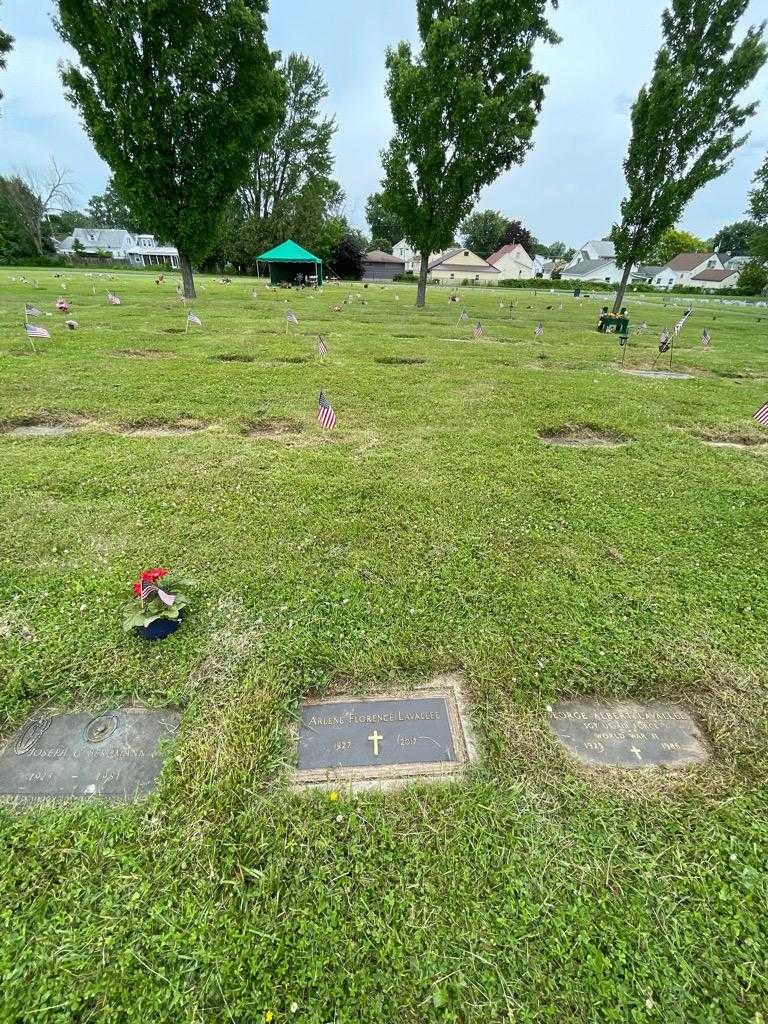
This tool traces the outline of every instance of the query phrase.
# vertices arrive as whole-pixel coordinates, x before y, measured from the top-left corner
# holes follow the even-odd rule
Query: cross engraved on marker
[[[630,748],[631,752],[634,753],[638,760],[642,760],[641,752],[640,751],[637,747],[633,746],[634,747]]]
[[[379,756],[379,742],[385,738],[376,731],[378,730],[374,730],[374,733],[369,736],[368,740],[372,742],[374,746],[374,756]]]

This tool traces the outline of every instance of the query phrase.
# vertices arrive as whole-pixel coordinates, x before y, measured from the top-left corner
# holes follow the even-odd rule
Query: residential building
[[[574,254],[570,261],[567,264],[566,269],[568,270],[580,262],[586,261],[609,260],[615,260],[616,253],[614,243],[610,241],[600,240],[593,240],[584,243]]]
[[[178,252],[176,247],[159,244],[152,234],[140,233],[133,233],[123,229],[99,228],[83,228],[79,227],[74,229],[73,234],[60,241],[54,240],[55,248],[59,254],[67,256],[77,255],[83,258],[93,258],[107,252],[113,260],[125,262],[132,267],[159,266],[178,267]]]
[[[725,269],[716,253],[688,253],[680,254],[666,264],[653,283],[658,286],[666,288],[672,288],[678,286],[688,286],[692,278],[708,270],[720,270]]]
[[[387,280],[391,281],[396,275],[405,273],[405,261],[400,257],[378,250],[372,250],[365,255],[363,262],[363,281]]]
[[[719,269],[713,268],[703,271],[690,279],[689,284],[690,287],[699,287],[706,290],[717,290],[737,287],[740,271],[728,268]]]
[[[405,265],[405,272],[412,273],[416,276],[420,274],[421,260],[420,255],[407,243],[404,238],[393,247],[393,255],[400,259],[402,259]],[[435,252],[430,255],[429,264],[433,262],[450,250],[442,250],[444,251]]]
[[[495,284],[502,278],[499,269],[466,248],[458,247],[447,251],[430,262],[428,269],[428,278],[433,281],[460,285],[465,281],[480,283],[484,282]]]
[[[632,273],[631,278],[632,283],[639,283],[651,285],[655,282],[656,278],[663,274],[664,267],[655,265],[641,265]]]
[[[721,261],[726,269],[731,269],[740,271],[754,259],[753,257],[746,255],[733,255],[728,257],[724,262],[721,258]]]
[[[565,279],[571,279],[584,282],[600,282],[614,284],[618,284],[622,281],[623,272],[622,268],[618,267],[614,259],[608,258],[599,258],[597,259],[583,259],[567,266],[562,270],[561,277]]]
[[[488,257],[487,262],[498,269],[500,273],[498,280],[507,280],[530,279],[535,276],[534,261],[521,244],[510,244],[503,247]]]

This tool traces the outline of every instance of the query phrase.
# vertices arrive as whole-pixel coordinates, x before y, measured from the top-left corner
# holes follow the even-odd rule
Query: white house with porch
[[[159,244],[152,234],[130,232],[124,229],[98,228],[85,228],[79,227],[74,229],[73,234],[60,241],[54,240],[54,244],[58,253],[65,256],[97,257],[107,252],[114,261],[122,261],[133,267],[151,267],[164,266],[172,268],[179,268],[178,250],[173,246]]]

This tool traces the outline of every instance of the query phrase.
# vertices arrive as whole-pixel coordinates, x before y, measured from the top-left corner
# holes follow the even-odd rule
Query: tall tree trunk
[[[633,262],[631,258],[624,268],[622,279],[618,289],[613,309],[613,314],[617,314],[620,310],[622,306],[627,285],[631,274]]]
[[[196,298],[192,268],[190,261],[186,254],[179,250],[179,265],[182,273],[183,291],[184,298],[191,299]]]
[[[416,308],[424,308],[426,296],[427,278],[427,272],[430,252],[422,252],[418,286],[417,291]]]

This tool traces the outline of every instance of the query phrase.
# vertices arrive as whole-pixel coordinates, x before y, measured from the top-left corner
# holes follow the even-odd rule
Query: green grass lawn
[[[150,1022],[351,1024],[632,1022],[760,1024],[768,1019],[768,629],[768,453],[707,446],[703,438],[768,440],[751,415],[768,397],[768,310],[712,304],[696,308],[675,351],[675,367],[695,374],[692,380],[649,380],[617,371],[618,343],[593,329],[603,298],[489,289],[463,292],[471,321],[461,323],[445,289],[430,289],[427,310],[415,311],[409,286],[327,286],[323,294],[271,292],[249,280],[201,278],[194,308],[204,325],[186,332],[173,278],[158,288],[151,275],[123,274],[113,281],[66,275],[77,331],[66,331],[62,314],[38,319],[53,335],[33,352],[22,331],[24,300],[50,312],[64,284],[51,271],[0,269],[0,722],[3,736],[39,706],[95,712],[130,701],[182,709],[182,728],[154,796],[136,805],[0,808],[0,1022]],[[449,669],[465,673],[482,754],[465,783],[386,794],[291,796],[289,726],[305,698],[411,686]],[[568,759],[548,733],[545,707],[556,699],[583,696],[677,699],[697,715],[716,752],[710,763],[678,774],[589,773]],[[191,613],[178,634],[154,646],[123,633],[120,610],[139,571],[159,564],[197,580]],[[631,341],[626,366],[650,367],[662,326],[671,327],[683,309],[646,295],[629,303],[633,325],[647,319],[650,332]],[[567,426],[612,432],[634,442],[611,450],[543,445],[537,433]],[[68,436],[18,438],[7,428],[36,419],[85,421]],[[321,387],[338,414],[338,430],[322,434],[314,421]],[[134,432],[192,419],[207,428],[167,438]],[[275,437],[264,436],[276,418],[293,428]],[[315,357],[316,333],[326,336],[330,355]],[[289,306],[300,322],[285,333]],[[105,304],[111,286],[124,305]],[[334,313],[350,292],[362,298]],[[423,363],[377,363],[393,356]],[[486,335],[471,340],[476,318]]]

